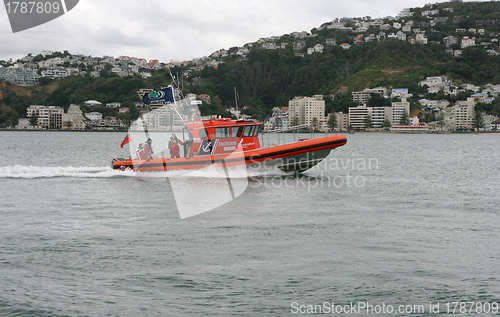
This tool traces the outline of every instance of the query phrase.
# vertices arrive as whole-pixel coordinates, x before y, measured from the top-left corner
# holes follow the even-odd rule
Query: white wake
[[[125,171],[113,170],[109,167],[74,167],[70,166],[64,167],[60,166],[48,167],[15,165],[13,166],[4,166],[0,167],[0,179],[10,178],[21,179],[53,178],[58,177],[89,178],[100,178],[123,177],[135,176],[135,172],[131,171]]]

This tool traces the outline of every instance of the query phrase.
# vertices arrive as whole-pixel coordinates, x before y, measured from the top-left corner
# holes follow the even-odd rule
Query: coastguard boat
[[[260,166],[265,168],[274,167],[286,172],[302,172],[316,165],[329,155],[331,150],[346,144],[347,140],[344,136],[338,135],[327,136],[315,139],[305,138],[287,144],[273,145],[266,147],[261,146],[259,135],[262,129],[262,123],[255,120],[237,120],[226,118],[219,118],[215,119],[191,121],[185,122],[189,133],[189,140],[184,141],[184,156],[179,158],[165,157],[154,158],[149,160],[142,160],[137,158],[121,159],[112,159],[112,169],[124,170],[128,169],[142,172],[199,169],[215,164],[224,165],[225,167],[245,164],[254,167]]]
[[[178,102],[175,96],[173,86],[165,86],[161,90],[151,92],[143,97],[143,102],[155,109],[137,120],[130,128],[126,138],[127,142],[132,142],[129,159],[113,158],[111,163],[112,169],[146,172],[201,169],[215,165],[225,168],[233,166],[250,166],[256,169],[261,167],[266,169],[277,168],[286,172],[302,172],[316,165],[329,155],[331,150],[346,144],[347,140],[344,136],[338,135],[327,136],[315,139],[309,138],[296,138],[288,143],[275,142],[262,146],[259,138],[262,134],[262,123],[252,119],[235,119],[215,117],[204,118],[200,117],[199,104],[194,100],[183,99]],[[135,146],[139,140],[145,140],[151,137],[158,138],[154,142],[159,146],[153,146],[154,152],[161,152],[145,159],[136,153]],[[184,136],[182,157],[176,157],[168,152],[167,142],[171,136],[175,132]],[[304,126],[292,127],[296,129]],[[152,107],[156,103],[158,107]]]

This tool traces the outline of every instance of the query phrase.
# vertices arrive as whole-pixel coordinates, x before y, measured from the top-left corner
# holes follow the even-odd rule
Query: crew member
[[[179,144],[184,145],[184,142],[177,138],[175,133],[173,133],[171,138],[170,139],[169,143],[169,147],[171,155],[171,158],[180,158],[179,151]]]
[[[145,153],[144,155],[144,150],[143,143],[140,143],[136,151],[137,157],[137,158],[141,160],[145,160],[146,158]]]
[[[144,142],[143,149],[143,150],[145,157],[146,160],[150,160],[153,159],[153,152],[151,144],[152,144],[152,139],[148,138],[148,139],[145,144]]]

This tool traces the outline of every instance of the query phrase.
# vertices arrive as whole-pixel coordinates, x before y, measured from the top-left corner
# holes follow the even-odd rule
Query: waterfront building
[[[68,109],[67,113],[63,114],[62,117],[63,124],[63,129],[77,130],[81,130],[85,129],[86,125],[85,122],[85,118],[79,106],[75,105],[76,104],[71,104]]]
[[[337,127],[336,128],[342,131],[347,131],[349,126],[349,113],[337,112],[335,112],[336,119],[337,123]],[[328,123],[328,118],[327,121]]]
[[[264,122],[263,127],[264,131],[271,131],[273,128],[273,123],[269,121],[265,121],[267,122]]]
[[[174,122],[174,118],[177,115],[170,111],[168,107],[161,107],[145,114],[144,114],[143,118],[146,125],[149,130],[154,131],[165,131],[173,128]]]
[[[38,119],[37,128],[46,129],[62,129],[62,116],[64,112],[63,108],[58,106],[31,105],[31,106],[27,108],[27,117],[31,118],[35,114]]]
[[[15,129],[20,130],[24,130],[33,129],[33,128],[30,123],[29,118],[19,118],[18,126],[17,124],[15,127]]]
[[[368,107],[365,106],[367,105],[359,105],[361,106],[354,107],[350,107],[349,110],[349,124],[352,129],[359,130],[364,130],[365,128],[365,121],[367,117],[371,118],[372,112],[372,108]]]
[[[394,126],[390,128],[391,132],[395,132],[418,133],[418,132],[422,133],[426,133],[428,130],[428,126],[426,125],[409,125],[405,126]]]
[[[392,119],[391,123],[393,126],[396,125],[401,125],[401,120],[402,116],[406,113],[407,118],[409,116],[410,108],[410,103],[405,99],[407,98],[402,98],[400,102],[393,102],[391,103],[392,107]]]
[[[312,97],[296,97],[292,100],[289,101],[289,120],[293,123],[294,118],[298,118],[297,124],[312,124],[315,117],[318,127],[320,122],[325,119],[325,102],[323,99],[323,95],[316,95]]]
[[[280,107],[275,107],[274,106],[272,115],[270,119],[269,120],[273,125],[273,129],[287,129],[289,125],[288,111],[289,107],[284,107],[278,108]]]
[[[483,130],[486,131],[492,131],[496,130],[496,125],[498,124],[494,123],[498,121],[498,117],[494,115],[487,115],[483,113],[482,117],[484,125]]]
[[[385,106],[382,106],[378,107],[372,107],[371,121],[373,129],[374,128],[383,128],[383,124],[386,119],[390,121],[391,121],[392,115],[392,108],[390,107]]]
[[[469,97],[466,101],[458,101],[453,107],[452,114],[453,112],[452,127],[455,129],[469,129],[473,128],[473,120],[475,103],[474,98]]]

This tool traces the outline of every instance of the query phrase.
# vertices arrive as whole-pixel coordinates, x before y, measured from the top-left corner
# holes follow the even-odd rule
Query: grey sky
[[[158,0],[135,1],[129,0],[80,0],[79,4],[65,15],[35,28],[13,34],[8,19],[5,6],[0,7],[0,60],[17,59],[29,53],[36,55],[43,50],[62,51],[67,50],[72,53],[96,56],[110,55],[115,57],[125,55],[159,60],[164,63],[173,60],[187,60],[208,55],[219,49],[243,45],[257,40],[262,37],[285,34],[296,31],[308,31],[337,17],[352,17],[369,16],[373,17],[396,16],[403,8],[420,7],[429,2],[424,0],[405,0],[397,2],[390,0],[355,0],[347,2],[324,0],[311,0],[307,1],[291,0],[188,0],[180,1]]]

